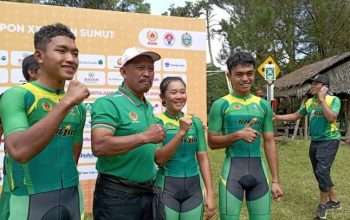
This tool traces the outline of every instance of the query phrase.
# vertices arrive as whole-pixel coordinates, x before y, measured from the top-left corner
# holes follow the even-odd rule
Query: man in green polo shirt
[[[311,93],[313,97],[307,100],[305,104],[296,112],[292,114],[282,115],[274,115],[275,120],[291,121],[300,119],[307,115],[310,123],[309,128],[311,138],[311,142],[309,151],[309,155],[312,165],[314,173],[319,185],[320,195],[320,200],[316,212],[316,217],[319,219],[326,219],[327,209],[340,209],[341,207],[340,202],[338,201],[334,192],[333,185],[334,185],[330,176],[330,170],[336,155],[339,146],[340,138],[340,133],[336,125],[336,121],[341,105],[338,97],[329,95],[328,92],[330,85],[330,78],[326,75],[320,74],[311,79]]]
[[[163,128],[155,122],[152,105],[144,98],[144,93],[148,92],[152,85],[154,76],[154,62],[160,59],[160,55],[154,52],[141,48],[132,47],[127,49],[119,60],[121,66],[120,72],[124,79],[123,83],[116,92],[110,95],[97,99],[92,110],[92,151],[98,158],[96,167],[99,172],[94,193],[93,210],[94,219],[115,219],[122,220],[159,218],[161,216],[152,214],[152,209],[154,196],[153,191],[153,183],[156,172],[156,168],[154,160],[155,154],[155,143],[162,142],[165,137],[165,132]]]
[[[2,97],[0,104],[0,114],[3,124],[6,148],[9,156],[6,166],[7,175],[10,181],[11,196],[10,201],[10,220],[17,220],[21,219],[34,220],[40,219],[45,220],[55,219],[62,220],[77,220],[82,218],[83,214],[81,198],[78,188],[79,179],[76,165],[82,146],[82,134],[85,122],[85,110],[80,103],[90,95],[86,86],[72,79],[78,67],[79,62],[78,55],[79,51],[76,46],[74,34],[64,24],[45,25],[34,35],[35,57],[40,67],[40,77],[35,81],[8,89]],[[66,94],[64,88],[66,80],[70,80]]]

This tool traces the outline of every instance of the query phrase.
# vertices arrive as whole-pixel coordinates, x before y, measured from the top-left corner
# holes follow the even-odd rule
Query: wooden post
[[[307,139],[308,137],[308,117],[304,117],[304,139]]]
[[[298,132],[300,121],[300,120],[299,118],[296,122],[292,138],[293,140],[295,138]],[[302,105],[303,106],[306,99],[306,98],[305,96],[302,100],[300,107],[300,109]]]

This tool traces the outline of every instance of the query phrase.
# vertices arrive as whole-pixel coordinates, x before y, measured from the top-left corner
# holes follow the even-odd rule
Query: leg
[[[181,201],[181,205],[180,220],[192,220],[197,219],[199,220],[203,218],[203,204],[204,202],[203,191],[201,187],[200,181],[200,177],[198,174],[197,176],[189,177],[190,178],[185,178],[185,182],[183,192],[183,200]]]
[[[252,185],[248,185],[246,193],[247,207],[248,207],[249,217],[250,220],[271,220],[271,192],[268,185],[267,178],[267,170],[265,164],[261,158],[249,158],[249,168],[250,166],[249,173],[250,173],[249,178],[249,183]]]
[[[93,212],[94,220],[107,220],[111,219],[126,220],[137,220],[142,219],[142,197],[117,190],[117,186],[98,176],[96,183],[94,195],[93,206]]]
[[[244,191],[236,179],[238,179],[239,177],[236,178],[236,174],[238,175],[239,170],[231,164],[231,158],[225,158],[220,178],[219,187],[219,198],[220,220],[239,220],[243,197]],[[237,173],[232,171],[233,167]],[[232,158],[232,162],[233,160],[236,158]],[[231,174],[232,172],[232,176],[230,176]]]
[[[29,204],[29,196],[21,196],[11,195],[10,200],[10,214],[8,219],[11,220],[27,219],[28,218]]]

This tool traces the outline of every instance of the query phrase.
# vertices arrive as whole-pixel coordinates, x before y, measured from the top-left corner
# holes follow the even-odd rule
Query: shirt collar
[[[132,93],[124,87],[121,84],[119,87],[119,91],[126,97],[136,106],[144,105],[144,103],[146,107],[148,104],[146,99],[143,95],[143,102],[140,100]]]
[[[40,88],[41,89],[45,90],[45,91],[53,94],[60,95],[65,93],[64,89],[60,89],[54,90],[46,87],[36,81],[33,81],[29,83],[35,86]]]

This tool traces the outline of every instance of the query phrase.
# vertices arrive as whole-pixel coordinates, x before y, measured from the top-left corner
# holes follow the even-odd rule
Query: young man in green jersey
[[[26,219],[30,220],[39,219],[61,219],[78,220],[83,215],[81,197],[78,188],[78,172],[76,166],[82,146],[82,134],[85,122],[85,110],[80,103],[90,95],[86,86],[72,79],[78,67],[78,49],[75,44],[75,36],[65,25],[57,24],[44,26],[34,35],[35,57],[40,67],[40,77],[36,81],[12,88],[5,92],[0,103],[0,112],[3,124],[6,148],[9,154],[9,162],[6,168],[9,172],[11,194],[10,203],[10,214],[9,219]],[[71,80],[66,94],[64,88],[66,80]]]
[[[329,95],[328,92],[330,85],[330,78],[326,75],[320,74],[311,79],[311,93],[313,97],[307,100],[305,104],[296,112],[292,114],[282,115],[275,115],[274,120],[292,121],[303,118],[307,115],[309,120],[309,129],[311,138],[311,142],[309,151],[309,155],[312,165],[314,174],[318,182],[320,193],[320,197],[319,204],[316,211],[316,217],[320,219],[326,219],[327,213],[327,209],[340,209],[341,207],[340,202],[338,201],[334,192],[333,185],[334,185],[330,176],[330,170],[335,158],[339,146],[340,138],[340,133],[336,125],[336,121],[341,105],[338,97]]]
[[[92,151],[98,157],[96,167],[99,173],[96,183],[93,206],[93,214],[95,220],[104,219],[116,219],[120,220],[139,219],[161,219],[160,215],[153,214],[152,207],[156,204],[151,201],[154,199],[153,188],[153,182],[156,174],[155,157],[156,143],[162,142],[165,137],[165,133],[162,127],[156,123],[153,113],[153,108],[150,102],[147,101],[144,95],[152,86],[154,75],[154,62],[160,59],[160,55],[156,53],[142,48],[133,47],[125,50],[120,60],[120,71],[124,79],[123,83],[116,92],[104,97],[97,99],[93,106],[92,115]]]
[[[10,210],[9,204],[10,200],[11,192],[9,184],[9,181],[6,175],[6,171],[5,169],[8,156],[7,154],[6,156],[6,150],[4,145],[5,157],[4,155],[3,168],[3,179],[2,190],[0,198],[0,210],[3,210],[0,214],[0,219],[8,219]],[[30,82],[37,79],[38,78],[38,74],[39,66],[34,57],[34,53],[24,58],[22,62],[22,71],[23,75],[27,82]],[[1,117],[0,120],[0,139],[1,139],[3,132],[2,124],[1,121]],[[1,179],[1,173],[0,175],[0,181]],[[0,97],[0,99],[2,95],[1,93]]]
[[[227,75],[231,82],[233,87],[233,92],[215,101],[211,107],[209,116],[208,139],[209,146],[213,149],[226,149],[226,157],[223,164],[219,186],[219,195],[220,219],[225,220],[238,220],[240,215],[240,211],[244,197],[246,199],[250,220],[267,220],[271,219],[270,212],[271,207],[270,190],[274,199],[279,200],[283,193],[279,181],[277,151],[275,143],[272,121],[272,111],[269,103],[265,100],[251,94],[251,88],[254,83],[255,77],[255,61],[251,54],[244,52],[238,52],[233,54],[228,58],[227,63],[228,71]],[[271,174],[273,184],[269,185],[267,171],[260,148],[261,141],[263,142],[265,154],[267,159]]]

